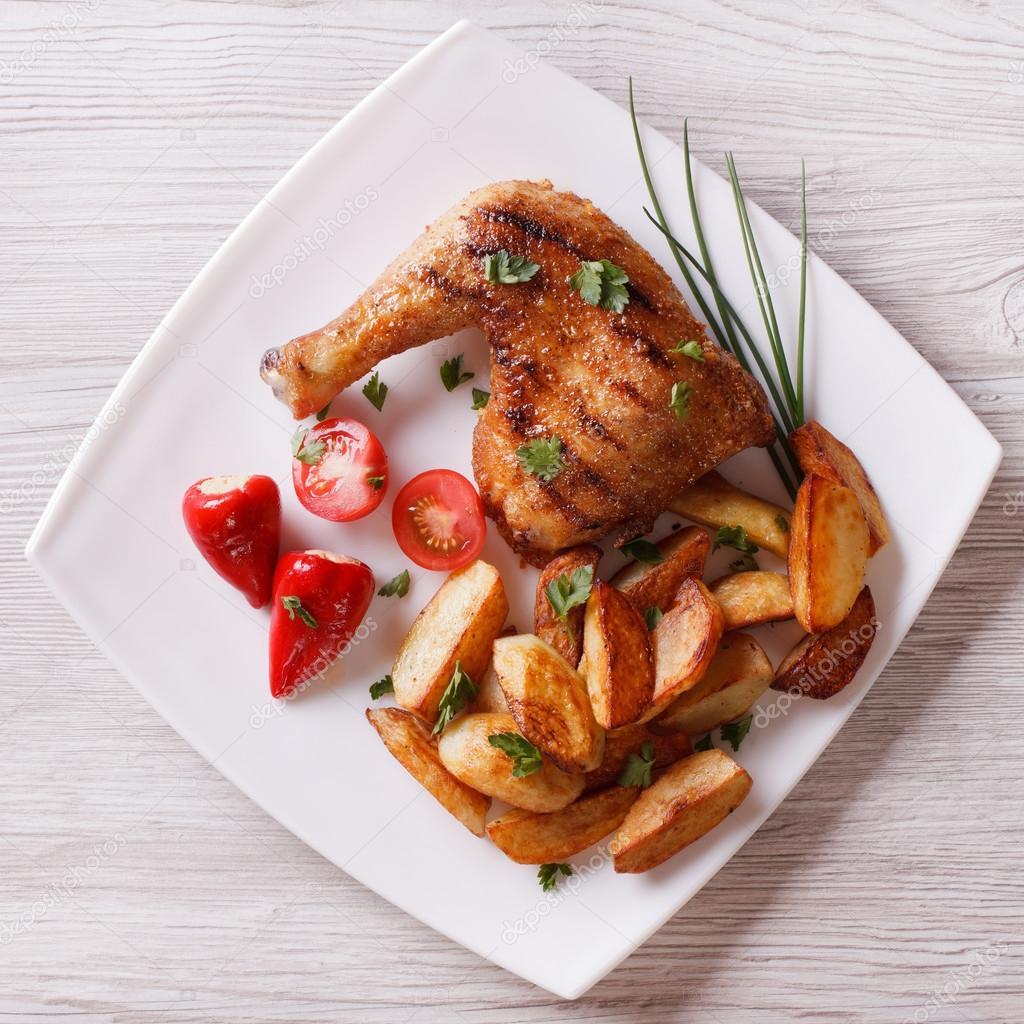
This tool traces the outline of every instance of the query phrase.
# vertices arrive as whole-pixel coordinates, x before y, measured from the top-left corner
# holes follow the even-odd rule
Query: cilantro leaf
[[[621,545],[619,550],[624,554],[646,564],[656,565],[664,562],[664,557],[656,545],[641,537],[637,537]]]
[[[491,283],[510,285],[529,281],[539,269],[539,265],[522,256],[511,255],[505,250],[500,250],[495,253],[485,255],[483,265],[486,278]]]
[[[713,551],[717,551],[721,546],[730,547],[742,553],[749,555],[756,554],[759,550],[758,546],[748,539],[745,528],[739,525],[731,526],[726,525],[719,528],[715,537]]]
[[[571,865],[564,863],[544,863],[539,866],[537,874],[539,884],[544,892],[549,892],[557,886],[560,876],[569,877],[574,873]]]
[[[379,680],[371,684],[369,688],[371,699],[376,700],[388,693],[394,692],[394,686],[391,674],[389,673]]]
[[[692,389],[689,383],[685,382],[677,382],[672,385],[670,396],[669,407],[675,414],[678,419],[685,419],[689,412],[689,405]]]
[[[292,595],[286,595],[281,597],[281,602],[288,614],[290,621],[294,621],[296,615],[309,628],[314,629],[318,627],[317,621],[309,611],[303,606],[299,597]]]
[[[491,734],[488,738],[489,743],[503,752],[513,761],[512,776],[517,777],[525,777],[539,770],[542,766],[542,758],[539,750],[522,736],[514,732]]]
[[[386,597],[395,596],[401,598],[407,595],[410,587],[410,574],[408,569],[405,569],[382,586],[378,591],[378,596]]]
[[[693,743],[693,751],[696,752],[705,751],[713,749],[710,732],[703,737]]]
[[[317,422],[321,422],[326,419],[330,412],[331,402],[329,401],[323,408],[316,413],[316,417]]]
[[[546,598],[556,615],[568,629],[568,613],[574,608],[586,603],[592,591],[594,570],[591,565],[577,567],[570,575],[563,573],[549,583],[545,589]]]
[[[783,514],[779,513],[775,517],[774,521],[781,531],[785,533],[789,533],[790,527],[789,522]]]
[[[490,398],[490,392],[473,387],[472,392],[472,404],[471,408],[474,410],[480,410],[486,407]]]
[[[663,612],[656,606],[652,606],[645,609],[644,616],[649,631],[653,631],[663,616]]]
[[[375,371],[369,380],[362,389],[362,393],[378,411],[381,411],[388,393],[388,386],[380,380],[379,372]]]
[[[753,716],[749,715],[737,722],[727,724],[721,727],[720,733],[722,740],[730,743],[734,751],[738,750],[740,745],[749,732],[752,724]]]
[[[670,351],[675,354],[680,354],[699,362],[704,362],[705,358],[703,353],[703,349],[699,341],[695,340],[689,341],[681,341],[673,348]]]
[[[439,735],[456,715],[466,707],[477,695],[477,686],[473,681],[461,668],[461,663],[457,661],[451,678],[442,695],[438,705],[438,715],[431,735]]]
[[[570,277],[570,284],[588,304],[601,307],[620,314],[630,300],[626,286],[629,279],[623,270],[606,259],[593,261],[582,261],[579,270]]]
[[[562,443],[558,435],[552,435],[549,439],[538,438],[518,448],[516,454],[524,471],[537,476],[542,481],[549,482],[565,468],[562,456]]]
[[[376,490],[380,490],[383,486],[385,480],[385,476],[367,476],[367,483]]]
[[[649,742],[643,744],[639,753],[631,753],[619,774],[617,781],[618,785],[625,787],[637,787],[642,789],[650,786],[652,781],[652,770],[656,761],[653,745]]]
[[[474,373],[462,370],[463,354],[459,355],[443,362],[440,368],[440,378],[446,390],[450,393],[456,388],[474,377]]]

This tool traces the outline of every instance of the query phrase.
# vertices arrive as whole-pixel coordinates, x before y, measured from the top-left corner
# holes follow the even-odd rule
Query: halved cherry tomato
[[[397,542],[405,554],[419,566],[433,570],[455,570],[474,560],[482,548],[486,535],[482,502],[472,483],[456,472],[445,469],[436,469],[419,474],[402,487],[395,501],[392,514],[393,528]]]
[[[297,443],[292,465],[294,485],[297,497],[308,510],[321,517],[332,521],[347,522],[366,516],[379,506],[387,490],[388,478],[388,460],[380,441],[367,427],[355,420],[335,418],[311,426]]]

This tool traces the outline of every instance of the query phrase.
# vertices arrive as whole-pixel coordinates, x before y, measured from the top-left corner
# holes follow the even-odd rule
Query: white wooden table
[[[1019,1022],[1024,1016],[1022,821],[1024,554],[1024,3],[996,3],[714,2],[391,2],[5,2],[0,3],[0,546],[0,1021],[542,1022]],[[733,148],[750,195],[790,225],[797,221],[796,161],[807,156],[812,246],[891,320],[948,379],[1006,447],[1003,468],[951,567],[901,651],[830,750],[756,837],[681,914],[581,1002],[565,1004],[454,946],[348,879],[257,809],[171,731],[90,645],[25,564],[21,549],[75,446],[117,380],[172,303],[243,216],[310,145],[375,85],[461,15],[497,29],[620,103],[634,74],[641,117],[675,135],[689,114],[695,153],[721,168],[720,150]]]

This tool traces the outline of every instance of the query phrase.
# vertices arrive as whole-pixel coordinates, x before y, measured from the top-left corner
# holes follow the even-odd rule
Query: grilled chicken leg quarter
[[[474,430],[473,469],[486,510],[510,545],[532,564],[543,565],[559,550],[616,533],[620,542],[647,531],[679,490],[745,447],[770,444],[775,434],[767,401],[759,385],[730,356],[709,342],[675,286],[651,255],[588,200],[553,189],[550,182],[505,181],[477,189],[433,223],[347,310],[325,327],[264,354],[260,373],[298,419],[313,413],[387,357],[475,325],[482,329],[491,348],[491,397]],[[621,314],[586,303],[568,281],[584,261],[607,259],[628,274],[629,301]],[[555,435],[562,441],[564,469],[548,482],[524,471],[516,452],[523,444]],[[484,271],[484,256],[502,251],[532,259],[540,268],[529,281],[512,284],[489,283]],[[669,403],[676,382],[689,383],[689,409],[680,417]],[[703,362],[671,351],[682,341],[699,340]]]

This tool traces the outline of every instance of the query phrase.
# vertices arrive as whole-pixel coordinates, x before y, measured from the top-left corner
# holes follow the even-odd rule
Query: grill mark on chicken
[[[436,270],[433,266],[425,266],[422,271],[424,279],[433,287],[439,291],[447,298],[462,298],[466,294],[458,286],[445,275]]]
[[[671,369],[674,365],[672,360],[644,330],[623,320],[616,320],[611,323],[611,329],[615,334],[633,341],[633,351],[655,365]]]
[[[507,208],[495,208],[477,207],[476,212],[486,221],[491,223],[510,224],[518,228],[526,235],[542,242],[548,241],[583,259],[583,250],[558,231],[529,216]]]

